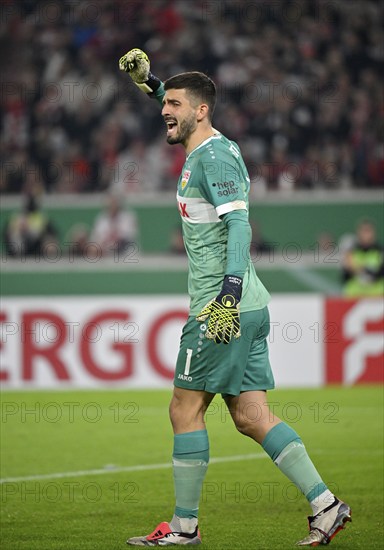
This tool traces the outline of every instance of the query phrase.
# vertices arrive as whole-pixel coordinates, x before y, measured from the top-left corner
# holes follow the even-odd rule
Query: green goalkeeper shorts
[[[198,322],[194,316],[189,317],[183,329],[177,361],[174,382],[175,386],[193,390],[202,390],[212,393],[220,393],[224,395],[238,395],[244,391],[274,389],[274,380],[269,360],[268,345],[267,339],[270,328],[268,307],[264,309],[241,313],[240,317],[241,329],[241,338],[231,340],[229,344],[217,344],[213,341],[205,338],[206,324],[202,322]]]

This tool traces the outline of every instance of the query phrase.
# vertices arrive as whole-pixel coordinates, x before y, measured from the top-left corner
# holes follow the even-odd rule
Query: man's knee
[[[234,420],[235,425],[237,430],[243,435],[250,437],[253,437],[253,435],[255,431],[255,423],[250,421],[250,419],[243,415],[238,415]]]
[[[234,418],[234,422],[237,430],[242,434],[253,439],[255,441],[260,444],[271,427],[270,423],[263,417],[259,419],[247,416],[248,415],[238,415]]]
[[[174,429],[178,429],[189,426],[199,416],[199,412],[201,408],[198,401],[195,401],[188,396],[182,395],[174,394],[171,400],[169,408],[169,414],[172,425]]]
[[[173,395],[169,407],[169,415],[172,425],[173,425],[177,422],[178,418],[179,418],[183,416],[183,404],[182,399],[178,398],[177,396]]]
[[[175,430],[186,429],[200,429],[204,422],[204,415],[208,405],[213,396],[199,392],[184,390],[179,390],[176,387],[170,404],[169,409],[170,420]],[[199,428],[195,427],[199,424]]]

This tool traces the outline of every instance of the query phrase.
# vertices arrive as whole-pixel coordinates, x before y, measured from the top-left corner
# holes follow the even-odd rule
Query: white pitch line
[[[51,479],[58,479],[72,477],[78,477],[111,474],[125,472],[136,472],[163,469],[167,469],[172,467],[172,462],[167,463],[142,465],[98,469],[76,471],[72,472],[62,472],[47,474],[26,476],[22,477],[12,477],[0,479],[0,484],[7,483]],[[243,461],[263,458],[267,458],[268,455],[261,453],[254,453],[256,454],[236,455],[224,457],[219,457],[210,459],[210,464],[216,464],[230,462]]]

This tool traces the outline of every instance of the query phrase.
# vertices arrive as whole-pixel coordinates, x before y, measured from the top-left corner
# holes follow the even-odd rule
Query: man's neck
[[[189,138],[188,142],[184,144],[186,155],[188,155],[197,147],[206,140],[214,135],[215,135],[215,131],[210,124],[208,127],[201,130],[199,129],[194,132]]]

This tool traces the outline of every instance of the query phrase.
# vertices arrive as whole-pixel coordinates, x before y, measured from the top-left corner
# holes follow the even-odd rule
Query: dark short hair
[[[213,114],[216,102],[216,87],[213,81],[205,74],[197,71],[187,72],[178,74],[166,80],[164,84],[164,90],[177,89],[184,89],[199,102],[203,102],[207,104],[209,108],[209,117],[211,120]]]

